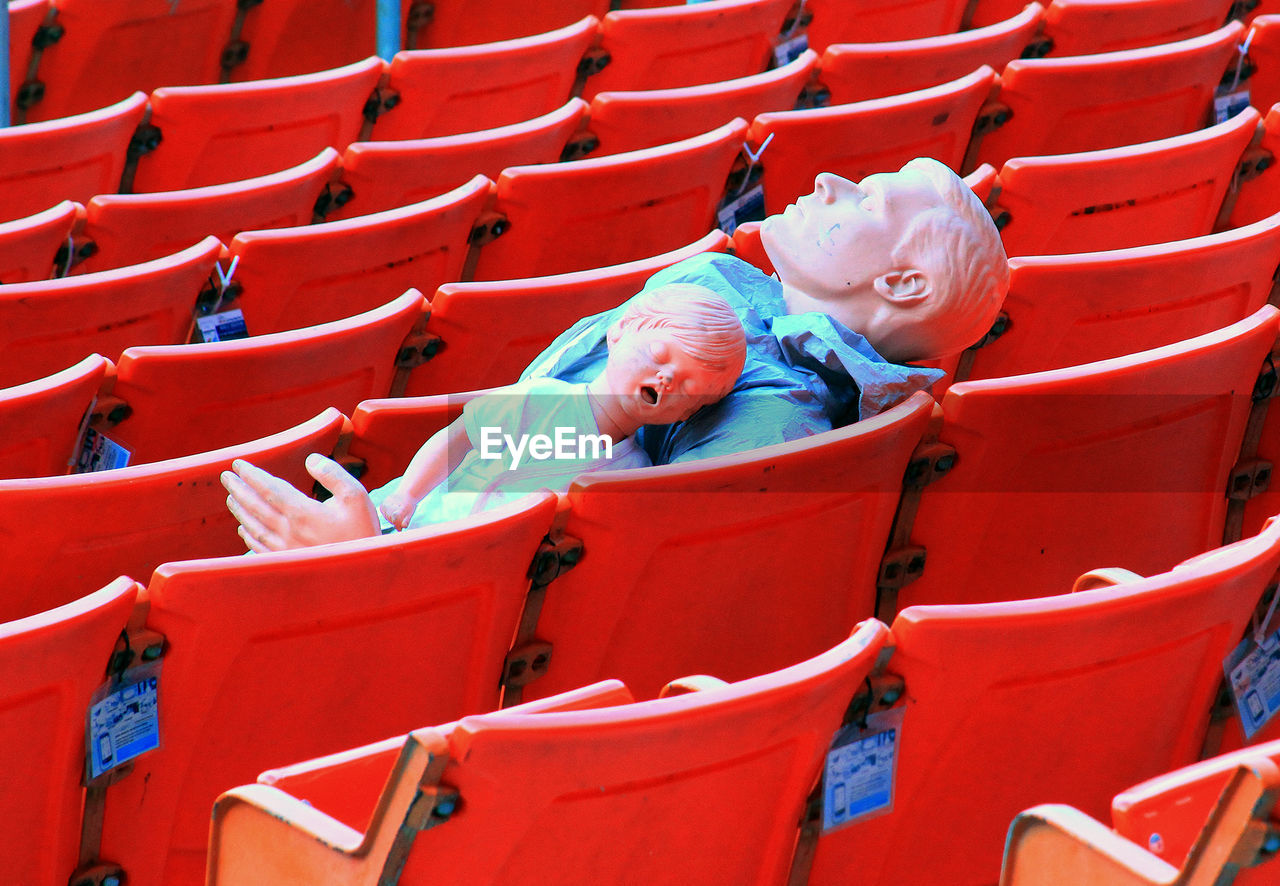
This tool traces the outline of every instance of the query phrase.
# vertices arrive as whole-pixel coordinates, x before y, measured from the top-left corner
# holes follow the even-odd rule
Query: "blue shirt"
[[[943,376],[940,370],[895,364],[883,359],[865,339],[822,312],[787,315],[781,283],[743,260],[720,253],[703,253],[654,274],[645,285],[645,290],[676,282],[702,285],[723,296],[741,319],[748,341],[745,369],[730,394],[717,403],[704,407],[683,423],[641,428],[636,437],[655,464],[712,457],[804,437],[875,415]],[[549,376],[576,383],[588,382],[602,372],[607,356],[606,330],[624,313],[625,305],[582,319],[556,339],[522,374],[522,378]]]

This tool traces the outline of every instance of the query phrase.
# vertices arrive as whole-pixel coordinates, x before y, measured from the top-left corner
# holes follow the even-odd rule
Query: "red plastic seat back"
[[[196,300],[208,280],[222,247],[213,237],[165,258],[137,265],[73,277],[0,286],[0,349],[6,356],[0,363],[0,386],[21,383],[56,372],[94,352],[114,358],[130,345],[171,344],[188,341]]]
[[[747,128],[744,121],[738,120],[700,136],[652,149],[567,163],[505,169],[498,181],[496,210],[507,219],[505,233],[482,247],[474,279],[495,280],[551,275],[631,261],[685,246],[716,227],[715,213]]]
[[[184,0],[178,5],[145,0],[58,0],[56,24],[64,33],[43,52],[36,77],[44,84],[43,97],[26,111],[25,122],[47,120],[87,112],[124,99],[135,90],[150,91],[159,87],[218,82],[221,55],[228,41],[236,11],[235,4],[220,0]]]
[[[395,372],[395,359],[407,334],[420,320],[425,300],[412,289],[382,307],[347,319],[289,332],[202,344],[129,348],[119,359],[114,393],[132,408],[132,413],[118,426],[103,428],[108,437],[135,453],[134,463],[178,457],[278,432],[331,406],[347,412],[363,399],[387,395]]]
[[[1244,35],[1244,25],[1234,21],[1210,34],[1160,46],[1089,56],[1010,61],[1001,74],[1000,102],[1008,108],[1008,121],[982,138],[978,160],[998,165],[1012,157],[1098,150],[1166,138],[1199,129],[1211,118],[1214,90],[1236,54],[1236,47]]]
[[[1267,302],[1280,261],[1280,213],[1250,226],[1200,238],[1106,252],[1012,258],[1010,289],[1002,308],[1009,317],[1009,330],[977,351],[969,378],[990,378],[1071,366],[1170,344],[1209,332],[1245,318]]]
[[[461,416],[466,402],[489,391],[475,390],[457,394],[372,399],[361,402],[352,413],[353,434],[348,451],[351,457],[359,460],[361,467],[360,479],[369,490],[376,489],[404,474],[412,458],[425,441]]]
[[[748,138],[757,149],[773,136],[762,156],[766,211],[777,214],[800,196],[810,193],[816,175],[830,171],[856,182],[871,173],[896,171],[906,162],[920,155],[936,158],[955,170],[961,166],[975,121],[996,79],[991,68],[982,68],[950,83],[898,96],[824,108],[760,114],[752,124]]]
[[[165,564],[151,577],[148,627],[165,635],[170,651],[163,660],[160,690],[161,749],[136,760],[134,772],[110,789],[101,853],[123,865],[136,885],[202,882],[211,808],[218,795],[267,769],[405,732],[422,723],[444,721],[497,708],[501,668],[524,603],[528,567],[553,518],[554,496],[541,492],[504,508],[446,526],[283,553]]]
[[[1237,324],[1181,343],[1110,360],[1041,373],[953,385],[943,400],[944,423],[939,440],[956,448],[955,468],[925,489],[912,531],[913,542],[927,550],[924,574],[900,590],[900,605],[1021,599],[1061,590],[1081,573],[1100,564],[1151,573],[1221,544],[1225,522],[1227,478],[1238,456],[1254,383],[1277,332],[1277,312],[1269,305]]]
[[[717,229],[684,248],[620,265],[553,276],[502,281],[449,283],[441,287],[432,300],[432,313],[426,331],[440,340],[434,358],[410,371],[406,394],[411,395],[460,392],[514,383],[522,370],[560,334],[580,318],[615,307],[639,291],[650,276],[665,267],[701,253],[726,251],[729,239]]]
[[[150,98],[152,113],[149,123],[160,130],[159,147],[140,158],[132,188],[139,192],[199,187],[270,174],[306,161],[328,146],[340,150],[358,138],[362,127],[364,106],[384,70],[382,61],[374,57],[344,67],[307,75],[246,83],[156,89]]]
[[[332,218],[345,218],[390,209],[434,197],[464,184],[478,174],[497,180],[502,170],[510,166],[556,162],[560,159],[572,135],[582,127],[588,106],[579,99],[572,99],[564,105],[542,116],[506,126],[469,133],[424,139],[359,142],[347,146],[342,159],[342,179],[353,191],[350,199]]]
[[[60,250],[66,247],[77,216],[78,205],[66,200],[49,209],[11,222],[0,223],[0,284],[18,283],[48,279],[55,271],[55,261]]]
[[[84,204],[95,194],[116,192],[119,188],[129,143],[146,110],[147,98],[143,93],[135,93],[114,105],[64,119],[0,130],[0,222],[18,219],[44,210],[67,198]]]
[[[933,400],[919,392],[901,405],[842,429],[726,457],[579,478],[568,493],[570,512],[564,532],[582,541],[582,555],[577,565],[550,584],[535,634],[555,647],[547,674],[526,688],[527,697],[541,697],[612,674],[624,680],[640,698],[651,697],[676,674],[705,673],[731,680],[752,677],[806,657],[831,645],[874,610],[876,577],[909,458],[928,421]]]
[[[1154,5],[1130,0],[1051,0],[1045,11],[1045,34],[1052,42],[1054,56],[1075,56],[1155,46],[1207,34],[1221,27],[1231,16],[1231,3],[1227,0],[1175,0]]]
[[[761,73],[768,67],[774,42],[791,7],[790,0],[719,0],[711,3],[649,9],[613,11],[604,17],[601,26],[601,47],[610,59],[601,71],[588,77],[583,93],[586,100],[603,91],[673,88],[708,83]]]
[[[175,559],[238,555],[245,551],[218,476],[239,457],[310,491],[313,482],[302,464],[310,452],[331,453],[344,427],[345,417],[334,408],[289,430],[257,440],[186,457],[91,474],[0,481],[0,535],[15,541],[0,567],[0,576],[13,587],[0,604],[0,618],[20,617],[72,601],[115,575],[149,575],[158,565]],[[39,543],[22,545],[15,542],[24,537]]]
[[[231,81],[245,81],[310,73],[347,65],[376,53],[377,0],[274,0],[269,3],[259,3],[247,10],[240,37],[249,47],[244,61],[231,68]]]
[[[871,42],[831,44],[821,56],[821,80],[830,91],[832,105],[890,96],[935,86],[956,79],[984,65],[999,71],[1009,62],[1019,57],[1035,37],[1043,16],[1042,4],[1032,2],[1011,18],[985,27],[959,33],[888,42],[873,38]]]
[[[389,86],[399,98],[399,104],[378,118],[371,137],[381,140],[436,137],[495,128],[524,121],[560,108],[573,94],[578,64],[596,36],[599,20],[590,16],[552,31],[502,42],[397,53],[389,65]],[[487,10],[476,15],[486,18],[495,13]]]
[[[0,389],[0,478],[53,476],[67,473],[73,463],[87,413],[94,402],[110,361],[93,354],[66,370],[26,384]]]
[[[231,244],[230,255],[239,259],[234,278],[243,288],[230,306],[242,309],[249,334],[262,335],[342,319],[383,305],[410,287],[431,293],[441,284],[459,279],[466,256],[469,236],[490,194],[492,182],[478,175],[472,181],[440,197],[396,209],[335,222],[238,234]]]
[[[1254,70],[1247,83],[1251,104],[1265,114],[1280,100],[1280,15],[1261,15],[1253,19],[1246,39],[1249,46],[1249,58],[1253,64]]]
[[[433,4],[428,15],[407,15],[404,45],[407,49],[428,49],[465,46],[511,40],[542,34],[571,25],[587,16],[600,17],[608,12],[610,4],[604,0],[545,0],[532,4],[524,0],[450,0]],[[402,0],[402,8],[412,13],[409,3]]]
[[[95,196],[87,205],[85,236],[95,244],[98,251],[75,267],[77,274],[149,260],[183,248],[209,235],[228,245],[239,231],[304,225],[312,222],[318,198],[339,167],[338,154],[327,147],[312,159],[284,171],[231,183],[183,190],[136,194],[115,194]]]
[[[16,883],[64,883],[77,866],[84,792],[80,782],[85,760],[86,717],[93,691],[106,682],[106,667],[116,642],[133,609],[138,587],[135,581],[122,577],[64,607],[0,625],[0,667],[5,675],[5,703],[0,708],[0,746],[12,761],[23,761],[6,776],[6,789],[0,793],[0,850]]]
[[[604,92],[597,93],[591,102],[590,131],[600,140],[596,155],[643,149],[694,136],[705,131],[708,125],[726,123],[736,117],[750,120],[763,111],[792,111],[806,85],[817,69],[818,55],[807,51],[789,64],[761,74],[714,83],[670,89]]]
[[[820,836],[811,885],[846,883],[848,870],[858,870],[860,882],[871,884],[942,882],[957,884],[993,883],[999,878],[1003,837],[1016,813],[1047,797],[1101,818],[1114,794],[1124,786],[1197,759],[1222,671],[1222,660],[1237,642],[1280,561],[1280,532],[1200,562],[1106,588],[1055,597],[988,605],[911,607],[894,620],[892,635],[896,648],[886,670],[904,678],[905,711],[898,751],[894,812]]]
[[[1001,236],[1009,256],[1100,251],[1199,237],[1211,232],[1243,151],[1252,140],[1259,116],[1250,108],[1226,122],[1192,134],[1128,147],[1070,155],[1016,158],[1007,162],[998,174],[1002,188],[992,214],[1006,216]]]
[[[806,0],[805,9],[813,15],[807,30],[810,47],[822,53],[829,45],[841,43],[903,40],[951,34],[959,29],[966,4],[955,0],[861,0],[855,3],[845,0]]]

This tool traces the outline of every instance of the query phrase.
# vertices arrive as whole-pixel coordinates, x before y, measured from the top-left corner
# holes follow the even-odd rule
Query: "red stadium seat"
[[[761,73],[769,66],[774,41],[792,4],[790,0],[719,0],[709,3],[648,9],[614,11],[605,16],[600,27],[600,60],[604,68],[588,77],[582,94],[586,100],[603,91],[674,88],[714,82]]]
[[[926,565],[918,578],[899,590],[899,604],[983,602],[1033,597],[1059,590],[1092,565],[1107,564],[1151,574],[1221,544],[1227,512],[1226,485],[1238,455],[1251,405],[1249,394],[1277,333],[1277,309],[1266,306],[1242,322],[1177,344],[1099,362],[1040,373],[952,385],[941,403],[945,418],[938,440],[955,448],[954,467],[924,490],[910,535],[912,545],[925,548]]]
[[[955,33],[959,29],[967,3],[957,0],[860,0],[854,3],[843,0],[807,0],[804,9],[813,16],[807,30],[809,46],[820,53],[833,44],[859,42],[907,40]]]
[[[981,139],[978,160],[997,165],[1012,157],[1098,150],[1164,138],[1197,130],[1212,118],[1214,90],[1235,55],[1245,27],[1233,22],[1210,34],[1160,46],[1090,56],[1010,61],[1001,74],[1000,103],[1007,121]]]
[[[6,356],[0,363],[0,385],[12,385],[49,375],[95,352],[113,358],[133,344],[175,344],[189,340],[195,304],[215,265],[222,246],[212,237],[176,254],[142,264],[66,278],[0,286],[0,348]]]
[[[134,464],[184,456],[271,434],[306,419],[331,406],[349,412],[360,400],[388,395],[396,369],[396,359],[409,331],[421,322],[425,301],[412,289],[382,307],[342,320],[289,332],[193,345],[135,347],[125,350],[118,361],[113,394],[129,408],[126,417],[113,426],[109,417],[99,427],[109,438],[134,453]]]
[[[33,43],[49,12],[49,0],[12,0],[8,5],[9,27],[8,55],[10,93],[8,99],[10,103],[11,120],[19,120],[15,103],[26,79],[33,52]]]
[[[635,260],[684,246],[715,228],[715,213],[747,128],[745,121],[737,120],[703,135],[651,149],[568,163],[507,168],[498,179],[496,209],[505,232],[481,248],[474,278],[480,280],[511,279],[569,272]]]
[[[1265,115],[1280,98],[1280,15],[1263,15],[1253,19],[1246,39],[1249,59],[1253,64],[1254,69],[1247,82],[1250,95],[1250,103]]]
[[[314,158],[281,172],[235,182],[182,190],[137,194],[115,194],[95,196],[87,205],[84,236],[95,244],[96,252],[75,267],[77,273],[115,267],[153,259],[190,245],[208,235],[228,244],[239,231],[310,224],[315,214],[317,200],[339,168],[338,154],[331,148],[326,148]]]
[[[402,6],[407,10],[404,46],[409,49],[448,48],[510,40],[541,34],[570,25],[586,16],[601,17],[608,11],[610,4],[604,0],[542,0],[534,4],[523,0],[447,0],[425,4],[412,3],[402,0]]]
[[[1243,152],[1253,138],[1258,121],[1257,111],[1247,109],[1226,122],[1195,133],[1127,147],[1069,155],[1015,158],[1005,163],[999,174],[1001,188],[993,213],[1004,225],[1001,235],[1009,256],[1099,251],[1185,239],[1210,234]]]
[[[406,732],[421,722],[437,722],[494,709],[498,703],[498,677],[524,602],[528,568],[552,519],[555,497],[543,492],[491,512],[441,527],[275,554],[170,563],[159,568],[150,580],[147,626],[167,638],[159,691],[163,746],[136,761],[134,772],[110,788],[103,831],[103,855],[124,866],[132,886],[175,886],[204,883],[210,809],[221,792],[253,779],[262,770]]]
[[[985,64],[998,72],[1009,62],[1017,58],[1034,40],[1045,12],[1041,4],[1033,2],[1007,20],[986,27],[960,33],[890,42],[838,43],[828,46],[821,55],[821,82],[829,89],[832,105],[891,96],[939,85],[963,76]]]
[[[1166,345],[1209,332],[1245,318],[1267,302],[1280,261],[1280,217],[1280,213],[1252,225],[1207,236],[1147,246],[1093,253],[1016,257],[1010,260],[1012,282],[1002,310],[1010,317],[1007,331],[975,352],[971,378],[990,378],[1066,367]]]
[[[458,280],[466,257],[469,238],[494,185],[486,178],[480,176],[440,197],[386,211],[328,223],[238,234],[231,243],[230,256],[239,259],[233,279],[240,284],[234,301],[224,303],[242,310],[249,333],[256,335],[279,332],[339,320],[383,305],[410,287],[430,293],[442,284]]]
[[[310,452],[332,453],[346,419],[334,408],[289,430],[257,440],[186,457],[89,474],[0,481],[0,536],[13,540],[0,565],[0,578],[8,588],[0,605],[2,618],[22,617],[69,602],[110,580],[102,576],[147,575],[168,560],[206,556],[232,556],[245,551],[218,476],[240,457],[308,489],[311,480],[302,463]]]
[[[458,394],[384,398],[362,401],[352,413],[353,434],[347,456],[356,466],[356,471],[367,489],[374,490],[402,475],[421,444],[460,416],[467,402],[487,391],[473,390]]]
[[[435,357],[411,371],[405,393],[409,395],[462,392],[514,383],[524,367],[577,319],[615,307],[639,291],[649,276],[670,265],[703,252],[727,250],[728,238],[717,230],[680,249],[624,264],[552,276],[499,281],[447,283],[434,295],[426,332],[437,340]]]
[[[679,882],[691,885],[787,882],[799,818],[845,710],[867,676],[888,632],[883,625],[870,620],[838,646],[806,661],[756,679],[728,685],[703,677],[705,689],[636,704],[619,703],[616,682],[591,686],[601,697],[593,709],[528,713],[517,708],[413,733],[395,744],[386,742],[265,776],[276,784],[237,788],[220,799],[214,813],[209,884],[239,886],[263,877],[282,886],[318,882],[353,885],[378,876],[415,793],[438,810],[439,826],[417,836],[399,882],[411,886],[441,881],[517,885],[552,882]],[[516,810],[539,827],[512,827]],[[386,784],[371,819],[368,798]],[[746,851],[708,851],[709,846],[750,848]],[[445,816],[444,795],[455,799]]]
[[[53,275],[60,248],[65,249],[77,218],[78,205],[66,200],[49,209],[11,222],[0,223],[0,284],[20,283],[47,279]]]
[[[0,222],[18,219],[46,209],[64,199],[85,203],[95,194],[116,192],[119,188],[130,141],[146,110],[147,96],[136,93],[117,104],[84,114],[48,122],[0,130]]]
[[[755,676],[804,658],[832,644],[873,611],[877,575],[906,466],[927,422],[934,401],[921,391],[902,404],[845,428],[736,455],[639,470],[603,472],[578,478],[568,493],[570,509],[563,533],[582,542],[580,561],[549,584],[535,634],[554,647],[547,672],[524,690],[539,698],[613,673],[643,698],[653,697],[676,673],[706,673],[733,680]]]
[[[1261,137],[1258,144],[1258,157],[1253,164],[1256,176],[1241,176],[1238,190],[1231,208],[1227,225],[1233,227],[1243,226],[1263,219],[1280,210],[1280,173],[1276,159],[1280,154],[1280,110],[1272,108],[1263,119]]]
[[[0,850],[15,881],[26,883],[64,883],[77,865],[84,791],[81,781],[85,760],[86,717],[93,691],[106,682],[106,668],[117,639],[132,613],[139,588],[132,579],[122,578],[63,607],[0,625],[0,667],[6,676],[5,701],[0,707],[0,745],[11,760],[22,762],[6,778],[6,789],[0,792]]]
[[[572,97],[579,63],[595,37],[599,22],[592,16],[549,32],[498,43],[398,53],[389,64],[388,85],[399,104],[378,118],[371,137],[381,140],[436,137],[489,129],[517,123],[554,111]],[[485,18],[497,14],[490,8],[475,16]]]
[[[341,150],[360,136],[364,106],[383,72],[383,63],[375,57],[348,66],[312,74],[247,83],[161,88],[152,93],[150,125],[159,130],[159,146],[141,157],[133,182],[134,191],[161,191],[220,184],[273,173],[308,160],[327,146]]]
[[[39,477],[66,474],[74,463],[76,451],[87,417],[109,365],[108,360],[93,354],[66,370],[26,384],[0,389],[0,478]]]
[[[351,198],[331,217],[344,218],[390,209],[434,197],[464,184],[478,174],[497,180],[502,170],[510,166],[557,162],[573,134],[583,126],[587,105],[579,99],[572,99],[563,106],[547,114],[507,126],[458,135],[398,141],[356,142],[347,147],[342,159],[342,179],[352,190]]]
[[[376,53],[377,0],[273,0],[268,3],[257,3],[246,10],[240,38],[247,46],[244,58],[229,69],[232,81],[246,81],[310,73],[351,64]]]
[[[1053,56],[1075,56],[1156,46],[1207,34],[1216,30],[1233,17],[1231,0],[1167,0],[1155,5],[1137,0],[1051,0],[1045,11],[1045,36],[1051,41]]]
[[[892,623],[893,652],[885,672],[899,677],[903,709],[892,812],[819,837],[810,886],[848,882],[848,871],[857,870],[859,883],[994,883],[999,875],[1004,835],[1015,815],[1045,796],[1075,806],[1096,817],[1104,815],[1114,794],[1134,782],[1197,759],[1226,655],[1237,641],[1280,562],[1280,526],[1265,537],[1148,578],[1129,576],[1114,586],[1038,599],[980,605],[910,607]]]
[[[726,123],[738,116],[748,120],[765,111],[789,111],[794,109],[803,90],[816,71],[818,58],[815,53],[805,52],[791,63],[762,74],[708,84],[668,89],[605,92],[597,93],[591,102],[590,131],[600,141],[594,155],[618,153],[652,147],[690,137],[705,131],[708,126]]]
[[[235,5],[224,0],[184,0],[179,4],[142,0],[57,0],[55,25],[62,33],[43,51],[36,77],[42,85],[42,97],[26,111],[25,122],[48,120],[86,112],[122,100],[135,90],[150,91],[158,87],[217,82],[220,70],[220,56],[228,40],[236,13]]]
[[[761,157],[766,212],[778,213],[799,197],[811,192],[816,174],[830,171],[856,182],[871,173],[896,171],[907,161],[918,156],[934,157],[957,171],[962,166],[974,123],[996,80],[993,70],[984,67],[950,83],[898,96],[824,108],[759,114],[753,123],[747,138],[757,149],[773,136]]]

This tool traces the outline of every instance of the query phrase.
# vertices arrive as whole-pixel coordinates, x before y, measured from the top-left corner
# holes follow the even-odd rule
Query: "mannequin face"
[[[660,328],[610,332],[609,356],[604,370],[608,388],[608,396],[615,398],[619,408],[639,425],[668,424],[687,419],[702,406],[719,399],[719,376],[686,353],[668,331]]]
[[[827,172],[817,176],[813,193],[799,199],[781,214],[767,218],[761,226],[762,243],[781,280],[790,313],[817,310],[827,313],[870,338],[866,326],[877,309],[876,298],[917,289],[921,280],[903,279],[903,274],[924,274],[916,268],[894,268],[891,257],[913,217],[939,205],[940,197],[928,179],[915,169],[870,175],[857,184]]]

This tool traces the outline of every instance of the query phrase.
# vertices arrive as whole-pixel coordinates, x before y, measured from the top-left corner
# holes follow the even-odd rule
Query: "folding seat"
[[[1065,586],[1092,564],[1117,565],[1140,572],[1156,571],[1221,544],[1227,511],[1226,484],[1237,459],[1251,405],[1249,395],[1277,332],[1277,311],[1267,305],[1245,320],[1184,342],[1103,361],[1038,373],[954,384],[942,400],[943,421],[937,439],[953,456],[921,495],[911,531],[896,527],[899,546],[925,565],[920,575],[897,591],[898,604],[983,602],[1039,596]]]
[[[44,378],[21,385],[0,389],[0,478],[53,476],[67,473],[73,464],[83,428],[109,364],[105,358],[93,354],[69,368]]]
[[[196,301],[214,268],[222,246],[212,236],[183,251],[149,262],[80,276],[0,286],[0,348],[6,356],[0,363],[0,385],[11,385],[36,379],[60,370],[94,352],[113,359],[132,344],[175,344],[189,340]]]
[[[154,150],[141,156],[133,180],[133,191],[175,190],[231,182],[275,172],[306,161],[328,146],[340,150],[360,136],[364,107],[383,72],[382,60],[372,57],[354,64],[313,74],[244,83],[156,89],[151,98],[150,136],[159,143]]]
[[[823,51],[820,64],[821,82],[829,89],[831,104],[841,104],[895,95],[939,85],[963,76],[985,64],[998,72],[1032,44],[1040,27],[1044,11],[1041,4],[1033,2],[1008,19],[988,26],[960,33],[898,41],[832,44]]]
[[[1070,804],[1096,817],[1104,815],[1113,795],[1125,786],[1198,758],[1226,655],[1236,643],[1280,562],[1280,525],[1260,537],[1153,576],[1085,576],[1077,593],[1004,603],[912,607],[900,613],[891,626],[894,650],[881,679],[902,702],[892,812],[822,834],[817,843],[810,886],[848,882],[849,871],[858,871],[858,883],[993,883],[998,878],[1004,834],[1017,813],[1044,798]]]
[[[425,441],[459,417],[468,401],[488,391],[472,390],[456,394],[382,398],[362,401],[351,414],[353,432],[344,465],[371,491],[403,475],[413,456]]]
[[[1265,115],[1280,98],[1280,15],[1262,15],[1253,19],[1246,40],[1248,47],[1248,56],[1253,65],[1253,70],[1247,84],[1250,94],[1250,103]]]
[[[813,17],[807,28],[809,46],[820,53],[833,44],[862,42],[907,40],[955,33],[960,27],[967,3],[956,0],[861,0],[855,3],[844,0],[807,0],[803,9]]]
[[[601,17],[608,12],[610,5],[606,0],[546,0],[536,3],[529,3],[522,0],[446,0],[429,3],[401,1],[406,13],[405,47],[410,50],[432,48],[457,47],[511,40],[538,35],[570,25],[586,16]]]
[[[985,66],[950,83],[892,97],[830,107],[759,114],[752,124],[747,140],[758,149],[772,136],[761,157],[766,212],[778,213],[800,196],[810,193],[817,173],[832,172],[856,181],[871,173],[895,171],[914,156],[934,157],[957,171],[964,161],[973,126],[996,81],[994,72]]]
[[[25,122],[52,119],[81,113],[122,100],[135,90],[150,91],[158,87],[217,82],[222,56],[236,13],[235,5],[221,0],[189,0],[161,5],[154,0],[115,0],[107,5],[98,0],[58,0],[49,45],[42,52],[33,89],[38,98],[25,112]]]
[[[992,211],[1002,228],[1001,236],[1009,256],[1100,251],[1198,237],[1211,232],[1240,161],[1255,132],[1259,116],[1250,108],[1223,123],[1191,134],[1115,149],[1054,156],[1014,158],[1005,163],[999,174],[1001,188]]]
[[[8,5],[8,30],[9,38],[7,47],[10,93],[8,97],[12,120],[17,118],[11,113],[17,110],[15,102],[26,78],[33,52],[33,43],[49,12],[49,0],[12,0]]]
[[[1155,5],[1136,0],[1051,0],[1045,11],[1045,36],[1051,42],[1053,56],[1076,56],[1149,47],[1204,35],[1216,30],[1231,18],[1232,3],[1228,0],[1167,0]]]
[[[807,51],[788,64],[761,74],[714,83],[667,89],[603,92],[597,93],[591,102],[590,131],[600,143],[592,152],[599,155],[642,149],[690,137],[706,130],[708,125],[726,123],[736,117],[750,120],[765,111],[789,111],[795,108],[806,86],[817,70],[817,54]]]
[[[304,225],[312,222],[327,184],[338,174],[339,156],[332,148],[325,148],[314,158],[281,172],[235,182],[189,189],[138,194],[113,194],[96,196],[86,205],[86,224],[82,236],[93,244],[93,253],[74,267],[77,274],[150,260],[183,248],[209,235],[227,244],[240,231]]]
[[[86,716],[94,690],[105,682],[106,667],[117,639],[134,609],[138,586],[131,579],[119,578],[105,587],[57,609],[0,625],[0,669],[5,675],[4,703],[0,707],[0,746],[14,763],[0,797],[0,851],[15,883],[65,883],[77,864],[84,790],[80,783],[85,761]]]
[[[246,11],[239,37],[244,45],[242,58],[234,42],[227,48],[235,52],[234,64],[229,71],[231,81],[246,81],[310,73],[350,64],[377,53],[376,29],[377,19],[376,0],[273,0],[254,5]]]
[[[484,176],[477,176],[468,183],[437,198],[356,218],[299,227],[241,233],[232,241],[229,252],[232,261],[238,260],[231,280],[237,285],[234,300],[224,299],[223,305],[241,309],[250,335],[280,332],[337,320],[379,307],[410,288],[432,293],[439,285],[459,279],[467,255],[468,240],[494,185]]]
[[[792,4],[789,0],[720,0],[714,3],[609,12],[601,21],[599,46],[592,57],[596,62],[581,95],[588,100],[603,91],[674,88],[714,82],[761,73],[768,68],[776,39]]]
[[[490,234],[501,234],[482,244],[473,279],[492,280],[544,276],[632,261],[684,246],[713,229],[718,206],[748,126],[739,119],[699,136],[651,149],[566,163],[506,168],[498,179],[494,221],[489,226]]]
[[[175,559],[237,555],[245,551],[218,476],[240,457],[308,489],[312,482],[302,463],[310,452],[332,453],[347,420],[337,409],[330,409],[284,432],[185,457],[87,474],[0,481],[0,536],[10,540],[8,553],[0,564],[0,577],[6,588],[0,611],[4,618],[21,617],[72,601],[116,575],[148,575],[161,564]]]
[[[42,212],[10,222],[0,223],[0,284],[19,283],[47,279],[54,274],[60,249],[65,248],[77,218],[77,204],[66,200]]]
[[[1214,90],[1234,57],[1245,28],[1237,21],[1209,34],[1155,47],[1079,57],[1013,60],[1002,71],[998,119],[1005,121],[984,135],[978,147],[978,161],[998,165],[1011,157],[1090,151],[1165,138],[1197,130],[1212,119]]]
[[[1280,210],[1280,176],[1275,159],[1280,153],[1280,110],[1273,109],[1266,112],[1261,128],[1261,137],[1257,141],[1256,152],[1247,152],[1243,161],[1252,161],[1238,178],[1239,189],[1228,197],[1235,197],[1223,212],[1229,216],[1226,225],[1230,227],[1239,227],[1261,220]]]
[[[514,383],[525,366],[565,330],[582,317],[613,308],[641,290],[646,280],[664,267],[704,252],[724,252],[729,239],[718,229],[677,250],[623,264],[558,275],[510,280],[449,283],[440,287],[433,298],[426,330],[433,343],[434,357],[410,371],[405,393],[411,395],[460,392]]]
[[[548,32],[497,43],[397,53],[388,66],[388,95],[394,97],[395,106],[377,118],[371,136],[379,140],[428,138],[477,131],[515,124],[560,108],[573,96],[579,63],[595,38],[599,21],[590,16]],[[491,3],[484,11],[474,13],[478,19],[496,15]]]
[[[131,139],[146,110],[147,96],[136,93],[116,104],[91,112],[48,122],[0,129],[0,221],[9,221],[43,211],[64,198],[84,203],[95,194],[116,192],[119,188]]]
[[[188,345],[126,348],[117,363],[110,409],[98,404],[105,418],[97,427],[111,440],[133,453],[133,464],[188,455],[271,434],[306,419],[331,406],[349,412],[360,400],[389,395],[399,353],[411,330],[421,321],[425,300],[412,289],[382,307],[350,318],[299,330],[249,338]]]
[[[870,620],[843,642],[816,657],[752,680],[726,685],[707,677],[692,683],[707,688],[634,704],[618,703],[626,690],[612,680],[551,701],[573,704],[590,690],[598,696],[594,707],[577,710],[507,710],[413,732],[409,736],[264,775],[270,783],[237,788],[220,798],[213,815],[209,884],[247,884],[262,876],[279,884],[371,882],[393,857],[406,862],[399,882],[408,886],[433,882],[501,883],[672,882],[699,884],[786,883],[796,841],[798,820],[840,720],[882,648],[887,629]],[[411,846],[396,839],[415,791],[437,812],[438,826],[417,835]],[[515,810],[533,827],[512,827]],[[371,819],[369,795],[379,797]]]
[[[1011,280],[1003,311],[1008,317],[1008,330],[975,351],[970,378],[991,378],[1072,366],[1166,345],[1209,332],[1245,318],[1267,303],[1280,259],[1280,217],[1279,213],[1255,224],[1207,236],[1140,247],[1094,253],[1016,257],[1010,260]]]
[[[653,697],[674,674],[706,673],[735,681],[787,666],[833,644],[873,611],[877,575],[907,463],[928,421],[934,401],[920,391],[900,405],[841,429],[736,455],[639,470],[603,472],[578,478],[568,492],[569,513],[563,529],[566,539],[581,542],[576,565],[550,581],[533,636],[552,647],[549,667],[524,689],[527,697],[541,697],[612,674],[625,681],[640,698]]]
[[[565,105],[546,114],[514,124],[471,133],[422,139],[358,142],[349,145],[342,155],[342,180],[351,190],[350,198],[330,218],[343,218],[395,208],[436,196],[464,184],[478,174],[497,180],[502,170],[510,166],[555,162],[560,160],[572,136],[582,127],[588,108],[580,99],[570,99]]]
[[[134,761],[135,771],[108,789],[101,856],[122,865],[134,886],[204,883],[210,809],[219,793],[249,781],[265,769],[404,733],[424,722],[441,722],[498,707],[498,678],[524,603],[529,567],[552,520],[556,497],[546,491],[451,525],[283,553],[168,563],[151,576],[146,628],[166,638],[159,691],[162,747]]]

